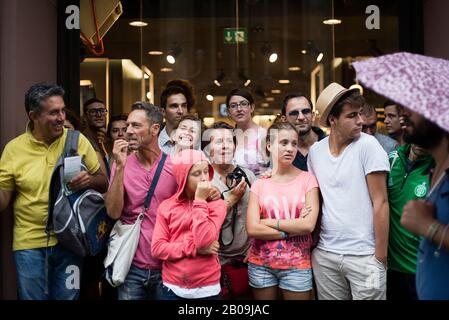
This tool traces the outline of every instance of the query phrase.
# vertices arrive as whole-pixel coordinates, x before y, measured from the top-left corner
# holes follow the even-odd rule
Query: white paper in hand
[[[68,157],[64,159],[64,178],[65,184],[69,182],[80,173],[81,169],[81,156],[74,156],[72,157]]]

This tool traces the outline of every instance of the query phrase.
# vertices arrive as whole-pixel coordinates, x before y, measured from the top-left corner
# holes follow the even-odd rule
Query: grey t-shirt
[[[231,259],[245,256],[251,244],[246,229],[246,215],[250,192],[250,188],[248,185],[245,193],[237,204],[232,208],[228,209],[227,214],[222,226],[220,236],[221,240],[219,254],[220,262],[222,265],[228,263]],[[218,188],[222,192],[228,190],[228,187],[220,179],[219,174],[215,172],[213,177],[212,184]],[[240,167],[246,174],[251,185],[255,182],[256,178],[253,172],[246,168]],[[226,200],[229,195],[229,192],[224,192],[223,195]],[[232,219],[235,215],[235,221]]]
[[[375,137],[386,152],[388,154],[396,149],[398,145],[398,142],[395,140],[383,134],[378,133],[376,132],[377,133],[373,136]]]

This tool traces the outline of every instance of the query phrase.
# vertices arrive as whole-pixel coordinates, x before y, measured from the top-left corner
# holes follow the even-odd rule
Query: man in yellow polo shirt
[[[15,221],[14,225],[13,248],[16,267],[19,298],[44,300],[51,299],[77,299],[79,292],[79,280],[83,259],[57,244],[56,236],[52,235],[48,243],[45,230],[48,214],[48,198],[51,173],[63,150],[67,132],[63,125],[65,119],[64,90],[60,87],[52,84],[38,83],[29,88],[25,97],[25,109],[30,120],[26,132],[9,142],[3,151],[0,162],[0,212],[5,209],[13,195],[15,195],[14,208]],[[88,172],[83,171],[71,180],[67,187],[75,191],[87,188],[92,188],[100,192],[105,192],[108,186],[106,177],[99,169],[99,162],[93,147],[84,136],[80,134],[78,151],[87,167]]]

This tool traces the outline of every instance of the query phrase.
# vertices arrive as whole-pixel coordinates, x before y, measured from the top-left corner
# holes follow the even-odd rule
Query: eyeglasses
[[[87,112],[88,114],[92,116],[95,115],[103,115],[107,113],[108,111],[107,109],[103,108],[97,108],[99,109],[92,108],[94,109],[89,109]]]
[[[288,116],[293,118],[297,118],[299,116],[300,112],[305,116],[311,114],[312,111],[313,110],[305,108],[307,109],[297,110],[295,110],[288,113]]]
[[[244,100],[237,103],[233,103],[229,104],[229,106],[228,107],[233,110],[237,109],[240,105],[241,108],[248,108],[250,106],[250,102],[246,100]]]

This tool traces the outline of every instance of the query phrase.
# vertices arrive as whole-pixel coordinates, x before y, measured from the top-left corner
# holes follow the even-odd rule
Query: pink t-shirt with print
[[[305,196],[311,189],[319,187],[316,178],[310,173],[303,171],[293,180],[289,182],[276,182],[271,179],[259,179],[253,185],[251,190],[258,198],[261,219],[271,218],[285,220],[300,218],[300,212],[305,203]],[[250,251],[249,262],[257,265],[270,267],[273,269],[287,269],[291,268],[304,269],[311,268],[310,255],[310,249],[312,242],[311,234],[288,238],[284,240],[254,240]]]

